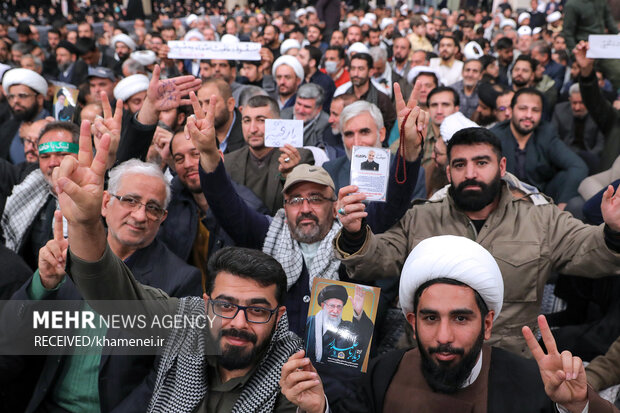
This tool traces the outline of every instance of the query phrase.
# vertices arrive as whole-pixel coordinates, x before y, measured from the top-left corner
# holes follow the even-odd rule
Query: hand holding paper
[[[294,147],[303,147],[303,120],[275,119],[265,119],[265,147],[282,147],[287,144],[288,144]]]
[[[339,189],[337,207],[339,221],[348,232],[355,233],[360,231],[362,221],[368,214],[365,210],[365,205],[361,202],[366,199],[366,194],[355,193],[360,189],[354,185],[350,185]]]
[[[589,76],[592,72],[594,64],[594,60],[587,57],[587,52],[589,48],[589,43],[581,40],[573,50],[573,54],[578,65],[580,69],[581,76]]]
[[[279,170],[281,174],[285,179],[294,167],[298,165],[301,159],[301,156],[296,148],[286,143],[281,149],[280,147],[281,154],[279,158]]]

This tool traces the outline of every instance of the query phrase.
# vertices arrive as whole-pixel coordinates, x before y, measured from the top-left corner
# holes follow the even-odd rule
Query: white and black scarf
[[[5,240],[5,245],[14,252],[18,252],[23,244],[26,233],[28,229],[44,205],[51,194],[49,185],[40,169],[35,169],[19,184],[14,186],[11,194],[7,199],[1,221],[2,228]]]
[[[287,288],[289,289],[300,277],[304,261],[303,254],[298,242],[292,238],[285,214],[284,209],[280,209],[274,217],[268,230],[262,249],[264,253],[268,254],[274,258],[282,265],[287,277]],[[329,232],[324,239],[320,241],[317,254],[308,267],[309,279],[309,288],[312,288],[313,279],[316,277],[339,280],[338,269],[341,263],[335,256],[333,252],[332,242],[339,231],[341,227],[340,221],[335,220]]]
[[[173,329],[164,348],[158,367],[157,376],[153,394],[147,412],[161,412],[189,413],[196,410],[208,393],[207,361],[205,351],[205,332],[200,329]],[[288,320],[285,312],[278,323],[265,356],[259,363],[254,373],[244,386],[241,394],[232,409],[232,413],[273,412],[277,398],[281,392],[279,384],[282,366],[290,356],[302,348],[302,340],[288,329]],[[179,305],[176,314],[189,317],[205,316],[205,302],[199,297],[187,297],[179,300]]]

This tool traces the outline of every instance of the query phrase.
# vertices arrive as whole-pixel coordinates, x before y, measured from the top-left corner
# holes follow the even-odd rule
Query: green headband
[[[40,144],[38,148],[39,154],[52,153],[61,152],[72,153],[77,154],[79,149],[79,145],[75,143],[67,142],[56,141],[52,141],[42,144]]]

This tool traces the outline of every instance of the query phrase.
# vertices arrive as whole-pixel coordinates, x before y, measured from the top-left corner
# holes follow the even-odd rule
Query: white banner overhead
[[[246,60],[261,61],[260,53],[261,43],[249,42],[227,43],[212,41],[169,41],[168,44],[170,50],[168,54],[168,58],[173,59],[210,59],[233,60]]]

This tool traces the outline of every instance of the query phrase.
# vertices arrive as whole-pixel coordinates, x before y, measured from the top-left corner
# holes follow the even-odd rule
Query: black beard
[[[218,364],[223,368],[230,371],[235,370],[244,369],[254,364],[262,354],[271,341],[271,337],[276,329],[274,325],[274,329],[269,337],[260,345],[256,345],[257,338],[254,334],[244,330],[232,329],[222,329],[219,334],[218,343],[223,336],[228,336],[246,339],[255,344],[249,352],[244,348],[236,346],[227,346],[222,350],[222,354],[217,356]]]
[[[519,88],[521,88],[527,86],[528,82],[529,81],[524,81],[518,80],[514,78],[513,77],[512,83]]]
[[[401,63],[405,62],[408,56],[403,56],[405,57],[400,58],[396,56],[394,56],[394,60],[395,59],[397,63],[401,64]]]
[[[435,392],[447,394],[453,394],[460,390],[462,385],[469,376],[479,357],[484,339],[484,330],[482,329],[472,349],[466,355],[463,348],[454,348],[449,345],[442,345],[426,349],[422,345],[416,335],[416,338],[421,358],[421,371],[428,385]],[[450,363],[441,363],[437,364],[429,355],[437,352],[446,352],[463,355],[461,361],[452,366]]]
[[[449,193],[458,208],[463,211],[472,212],[479,211],[494,201],[499,194],[501,187],[501,177],[499,171],[495,178],[488,185],[482,182],[477,181],[473,179],[463,181],[456,189],[453,184],[449,188]],[[480,187],[482,191],[464,191],[465,186],[476,185]]]
[[[35,103],[34,105],[21,112],[16,112],[11,108],[10,108],[13,115],[16,120],[21,121],[29,122],[33,120],[39,112],[39,108],[37,104]]]
[[[526,129],[522,128],[516,120],[513,123],[514,118],[512,118],[511,123],[512,125],[519,134],[523,135],[527,135],[533,131],[538,125],[537,125],[533,123],[533,125],[530,129]]]
[[[478,119],[478,124],[481,126],[487,126],[497,120],[497,119],[494,114],[486,116],[487,115],[480,115]]]
[[[449,182],[446,173],[446,168],[435,165],[435,167],[432,172],[430,180],[432,188],[438,190],[449,184]]]

